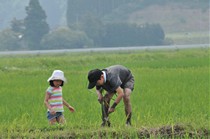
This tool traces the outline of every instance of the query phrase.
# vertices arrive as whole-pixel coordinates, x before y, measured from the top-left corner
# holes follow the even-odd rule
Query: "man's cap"
[[[90,70],[88,74],[88,78],[89,82],[88,89],[91,89],[96,86],[97,81],[98,81],[103,73],[100,69],[92,69],[94,70]]]

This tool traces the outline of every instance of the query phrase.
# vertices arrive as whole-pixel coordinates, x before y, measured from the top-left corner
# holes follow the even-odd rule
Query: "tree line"
[[[164,31],[159,24],[150,24],[146,23],[142,25],[133,24],[124,22],[104,22],[104,17],[110,12],[111,12],[117,8],[130,2],[134,2],[137,0],[131,0],[129,1],[125,0],[76,0],[68,0],[67,2],[68,8],[66,16],[67,20],[67,26],[59,27],[55,29],[51,30],[46,20],[47,17],[45,12],[40,5],[39,0],[30,0],[29,5],[25,7],[26,12],[26,16],[23,20],[18,20],[14,18],[11,22],[11,28],[4,30],[0,32],[0,50],[25,50],[58,49],[82,48],[93,47],[121,47],[153,45],[161,45],[165,43],[164,41],[165,37]],[[79,10],[75,8],[80,8],[82,11],[74,13]],[[97,5],[91,5],[92,1]]]

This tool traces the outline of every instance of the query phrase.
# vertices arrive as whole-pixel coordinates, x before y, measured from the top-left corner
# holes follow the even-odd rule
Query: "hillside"
[[[165,32],[167,41],[168,41],[173,44],[200,44],[205,43],[209,44],[210,37],[209,34],[209,14],[210,12],[209,7],[204,9],[198,6],[189,5],[178,3],[169,3],[166,5],[152,5],[142,10],[138,10],[134,12],[131,13],[128,17],[128,22],[140,24],[145,23],[159,23],[163,28]]]
[[[186,1],[186,0],[182,2],[178,1],[169,2],[171,1],[163,2],[147,2],[142,3],[141,1],[134,1],[129,3],[123,4],[105,16],[104,21],[123,21],[140,24],[145,23],[160,23],[166,32],[181,32],[204,31],[209,31],[209,4],[206,0],[200,1]],[[19,19],[24,18],[26,14],[25,12],[25,8],[30,0],[17,0],[14,2],[13,0],[9,0],[5,2],[4,0],[0,0],[0,29],[2,29],[10,26],[10,21],[15,17]],[[44,1],[40,1],[40,3],[44,10],[45,10],[48,17],[47,20],[52,29],[61,25],[65,25],[66,18],[65,15],[67,7],[66,0],[62,1],[50,0],[46,0]]]
[[[153,23],[161,25],[165,32],[167,39],[168,37],[170,42],[171,40],[177,44],[205,43],[209,43],[209,13],[210,13],[208,0],[182,0],[184,1],[176,0],[178,1],[173,0],[169,1],[165,0],[150,1],[152,0],[145,1],[141,0],[135,0],[128,2],[123,1],[121,4],[119,0],[117,1],[120,6],[119,6],[105,14],[105,16],[101,17],[102,21],[107,22],[127,22],[139,24],[143,24],[147,23],[151,24]],[[29,2],[29,0],[6,0],[0,0],[0,30],[2,30],[10,27],[11,20],[15,18],[22,19],[26,16],[25,9]],[[51,28],[54,29],[60,26],[66,25],[66,20],[67,0],[58,1],[56,0],[46,0],[42,1],[40,0],[40,3],[47,15],[47,21]]]
[[[152,5],[142,10],[139,10],[134,12],[129,15],[128,20],[130,22],[132,22],[140,24],[147,22],[148,23],[157,23],[161,24],[165,31],[168,32],[179,32],[208,31],[209,29],[209,7],[207,10],[203,10],[199,8],[190,8],[189,6],[176,3],[169,3],[171,4],[163,5]]]
[[[210,29],[209,28],[210,14],[209,1],[205,0],[201,1],[197,0],[198,1],[187,1],[189,0],[181,1],[172,1],[173,0],[162,3],[153,3],[142,5],[135,3],[121,7],[117,9],[110,15],[105,18],[117,22],[127,22],[139,24],[139,25],[147,23],[151,24],[154,23],[160,24],[164,30],[166,38],[169,43],[176,44],[194,44],[209,43],[210,38],[209,33]]]

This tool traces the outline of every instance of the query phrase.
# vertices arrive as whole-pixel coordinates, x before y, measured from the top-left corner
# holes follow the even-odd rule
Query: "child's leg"
[[[62,115],[57,118],[57,122],[60,124],[65,124],[66,122],[65,117],[64,119],[64,115]]]
[[[52,125],[56,123],[57,122],[56,119],[56,115],[52,115],[48,110],[47,114],[47,118],[49,122],[50,125]]]
[[[56,122],[57,124],[57,122],[56,118],[52,118],[54,119],[49,120],[49,124],[52,125],[54,125]]]

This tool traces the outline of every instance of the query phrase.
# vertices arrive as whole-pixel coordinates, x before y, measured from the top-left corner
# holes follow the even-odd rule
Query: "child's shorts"
[[[48,120],[51,120],[55,118],[57,119],[58,118],[61,116],[63,116],[63,113],[61,112],[56,112],[56,114],[52,115],[48,110],[47,115]]]

